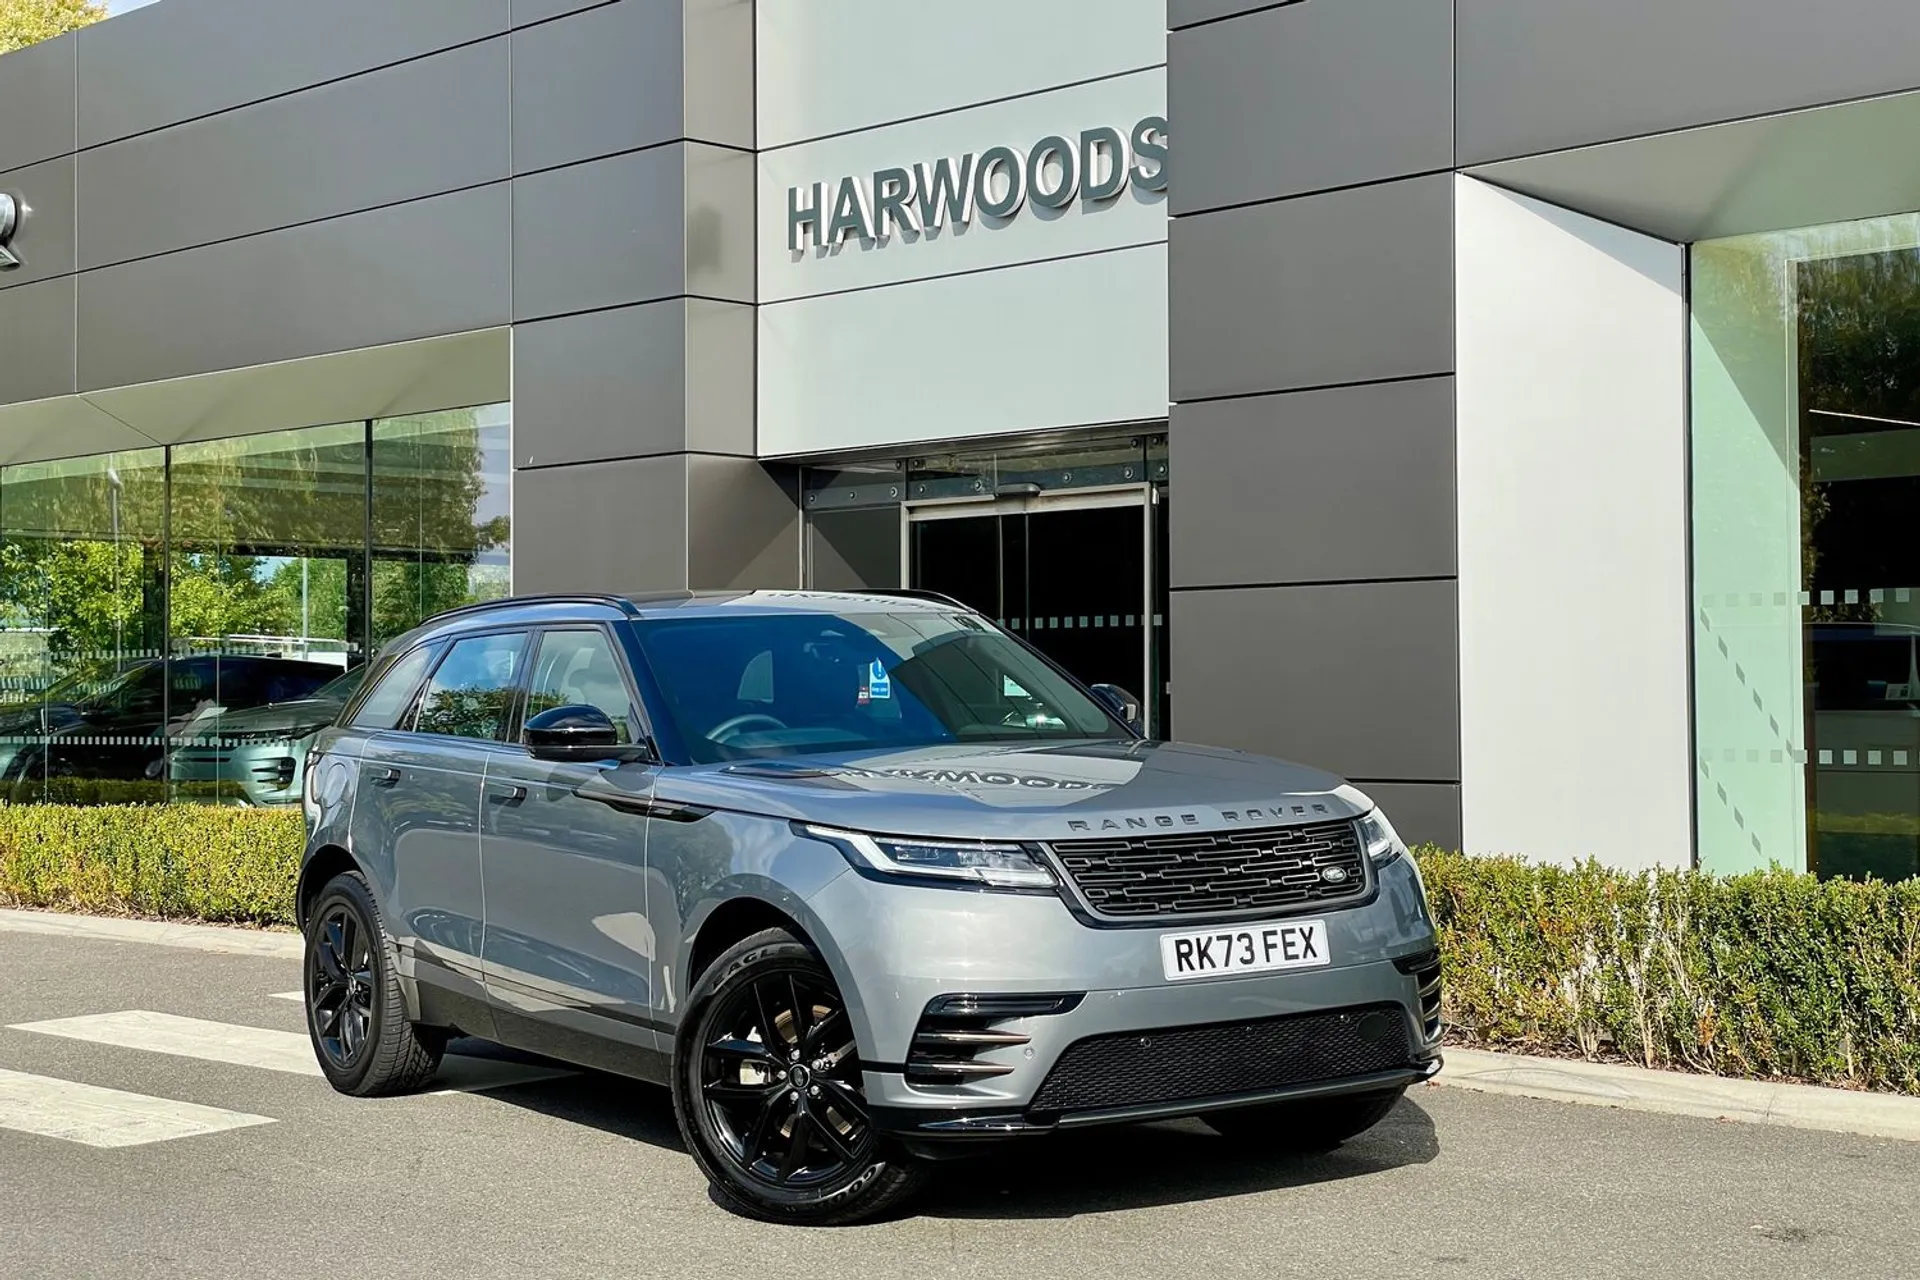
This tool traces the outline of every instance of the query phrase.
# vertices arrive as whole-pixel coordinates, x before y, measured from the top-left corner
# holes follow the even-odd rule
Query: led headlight
[[[1406,852],[1406,846],[1382,812],[1377,808],[1358,819],[1358,829],[1363,846],[1374,865],[1383,865],[1392,861]]]
[[[1020,844],[1008,843],[881,837],[809,825],[801,828],[807,835],[832,843],[858,868],[891,877],[950,880],[1003,889],[1053,889],[1057,883],[1052,873]]]

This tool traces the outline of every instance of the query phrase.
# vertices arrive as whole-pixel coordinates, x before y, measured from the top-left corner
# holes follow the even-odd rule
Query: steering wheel
[[[786,730],[789,726],[773,716],[761,713],[746,713],[729,718],[708,731],[706,735],[713,742],[723,744],[751,726],[768,727],[778,730]]]

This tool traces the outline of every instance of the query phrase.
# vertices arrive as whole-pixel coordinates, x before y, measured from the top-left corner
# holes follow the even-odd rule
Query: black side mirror
[[[551,761],[590,761],[610,759],[627,754],[628,750],[619,743],[617,728],[601,709],[588,705],[564,705],[546,710],[526,720],[521,739],[536,759]]]
[[[1141,701],[1120,686],[1109,684],[1095,684],[1090,687],[1091,692],[1117,716],[1137,732],[1143,732]]]

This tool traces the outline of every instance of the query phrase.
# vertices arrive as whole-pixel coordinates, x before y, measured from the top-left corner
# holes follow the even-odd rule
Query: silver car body
[[[1063,865],[1060,850],[1091,840],[1202,845],[1252,831],[1252,845],[1310,830],[1339,834],[1374,808],[1363,793],[1324,773],[1241,752],[1127,738],[1072,743],[845,753],[719,763],[554,763],[535,760],[523,746],[341,725],[318,736],[307,788],[310,838],[301,909],[328,876],[353,866],[364,872],[399,947],[410,1013],[423,1020],[637,1077],[661,1080],[702,963],[757,928],[783,921],[818,948],[847,1002],[876,1119],[911,1140],[1003,1135],[1292,1097],[1393,1088],[1428,1077],[1440,1068],[1437,940],[1414,858],[1398,850],[1301,907],[1104,918]],[[1252,1088],[1226,1069],[1227,1092],[1206,1096],[1149,1083],[1105,1099],[1084,1083],[1067,1105],[1034,1106],[1069,1046],[1098,1037],[1196,1032],[1164,1043],[1208,1059],[1231,1054],[1246,1026],[1292,1015],[1325,1015],[1327,1028],[1393,1045],[1390,1061],[1367,1061],[1367,1070]],[[512,602],[435,621],[389,646],[367,687],[404,651],[484,629],[595,626],[622,643],[637,700],[659,729],[661,700],[629,625],[673,610],[955,610],[949,602],[784,592],[661,600],[585,599]],[[1016,892],[885,880],[858,866],[837,840],[837,832],[1024,843],[1049,862],[1063,884],[1055,891]],[[1270,972],[1171,981],[1163,968],[1162,935],[1309,919],[1324,921],[1324,963]],[[915,1070],[916,1047],[938,1002],[1012,996],[1060,996],[1058,1010],[991,1021],[1008,1042],[977,1049],[978,1074]]]

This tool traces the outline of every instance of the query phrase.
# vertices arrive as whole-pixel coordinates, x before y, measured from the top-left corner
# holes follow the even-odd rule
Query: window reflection
[[[503,597],[510,593],[510,415],[504,405],[377,421],[372,425],[374,578],[373,601],[375,643],[391,639],[444,609]]]
[[[1920,217],[1904,216],[1699,245],[1694,254],[1695,699],[1701,781],[1698,820],[1703,864],[1720,871],[1783,863],[1828,875],[1897,878],[1920,874],[1920,547],[1907,533],[1920,496]]]
[[[381,643],[441,609],[510,592],[510,409],[501,405],[378,422],[358,422],[0,469],[0,801],[151,802],[173,798],[270,805],[298,803],[306,743],[356,691],[367,657]]]

